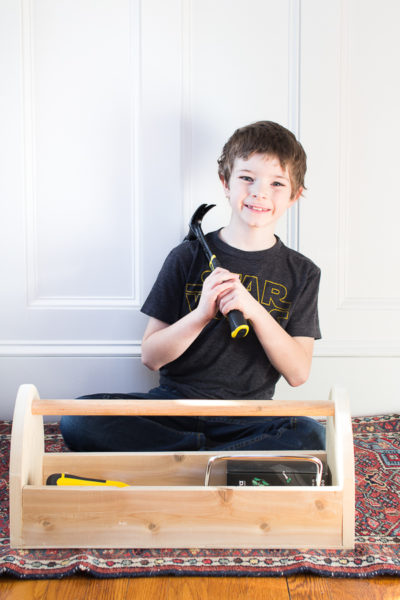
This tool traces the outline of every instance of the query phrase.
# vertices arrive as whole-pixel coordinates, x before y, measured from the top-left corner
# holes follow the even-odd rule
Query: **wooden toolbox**
[[[41,400],[34,385],[21,385],[17,397],[12,432],[10,466],[10,526],[11,548],[146,548],[168,547],[179,548],[353,548],[354,542],[354,466],[353,442],[349,405],[344,389],[332,388],[329,401],[314,402],[286,401],[168,400]],[[279,452],[280,456],[312,456],[327,461],[332,475],[332,484],[327,486],[310,486],[230,487],[226,485],[226,461],[218,459],[210,476],[209,485],[205,485],[205,475],[210,458],[228,454],[223,452],[101,453],[49,453],[44,451],[44,434],[43,415],[68,415],[117,415],[284,416],[288,415],[326,417],[327,437],[326,452],[306,451]],[[45,485],[48,475],[63,472],[92,478],[125,481],[130,487],[62,487]],[[264,451],[256,455],[270,456],[278,453]],[[229,455],[252,455],[244,452]]]

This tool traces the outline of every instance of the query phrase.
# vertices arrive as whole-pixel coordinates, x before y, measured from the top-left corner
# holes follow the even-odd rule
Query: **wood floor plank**
[[[400,600],[400,579],[395,577],[385,577],[365,579],[353,578],[334,578],[305,575],[303,576],[294,576],[288,578],[288,587],[290,595],[290,600],[306,600],[323,598],[325,600],[336,600],[338,597],[341,600],[354,600],[354,598],[364,598],[370,600]]]
[[[125,600],[128,596],[128,589],[130,581],[128,578],[121,578],[117,579],[108,579],[104,580],[94,579],[90,579],[90,584],[87,590],[87,594],[84,598],[92,598],[96,600]],[[65,598],[69,598],[67,595]]]
[[[254,600],[289,600],[286,578],[223,577],[155,577],[147,578],[131,579],[128,591],[128,597],[140,600],[156,597],[161,600],[209,600],[222,600],[229,599],[242,600],[250,598]]]
[[[59,600],[63,598],[70,600],[86,600],[90,599],[97,600],[126,600],[129,583],[129,578],[105,579],[99,579],[79,577],[58,581],[53,580],[49,586],[47,594],[43,600]]]
[[[69,577],[59,580],[51,580],[47,589],[46,597],[45,595],[42,600],[58,600],[62,599],[81,600],[91,598],[90,593],[90,586],[91,580],[85,577],[77,576],[75,577]],[[99,599],[104,597],[99,594]],[[94,599],[97,596],[93,595]]]
[[[0,600],[58,600],[61,598],[65,598],[69,600],[87,600],[91,599],[102,600],[123,600],[126,596],[129,579],[111,579],[101,580],[78,576],[62,579],[21,581],[12,579],[0,584]]]
[[[282,577],[164,577],[107,579],[97,579],[81,576],[67,577],[61,580],[31,580],[23,581],[12,578],[0,578],[0,600],[57,600],[64,598],[71,600],[146,600],[154,598],[158,600],[222,600],[234,598],[238,600],[251,598],[251,600],[325,600],[352,600],[359,597],[370,600],[400,600],[400,577],[385,577],[366,579],[345,579],[305,575],[286,578]]]
[[[326,600],[331,600],[332,596],[327,578],[303,575],[301,576],[296,576],[288,577],[287,580],[290,600],[310,600],[316,598]]]
[[[33,580],[23,581],[12,578],[5,578],[0,581],[0,600],[41,600],[46,597],[49,580],[39,580],[41,581]]]

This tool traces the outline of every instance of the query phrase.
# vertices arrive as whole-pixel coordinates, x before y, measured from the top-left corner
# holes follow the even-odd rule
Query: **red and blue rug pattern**
[[[385,575],[400,575],[400,415],[384,415],[353,419],[356,479],[356,542],[354,550],[286,550],[232,549],[228,550],[208,549],[149,549],[95,550],[79,549],[57,550],[11,550],[9,544],[8,513],[8,469],[11,422],[0,422],[0,573],[22,579],[59,578],[78,573],[100,578],[135,577],[147,577],[160,575],[227,576],[286,576],[303,573],[337,577],[369,577]],[[65,450],[57,424],[45,424],[46,450],[57,452]]]

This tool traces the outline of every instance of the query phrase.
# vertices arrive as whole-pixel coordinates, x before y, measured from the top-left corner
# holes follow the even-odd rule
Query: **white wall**
[[[10,417],[18,384],[34,382],[43,397],[68,397],[100,391],[144,391],[158,380],[140,365],[140,342],[146,319],[138,312],[167,251],[184,237],[192,210],[204,201],[218,204],[205,221],[207,230],[222,225],[229,216],[216,174],[216,160],[225,141],[236,127],[263,118],[279,121],[293,130],[305,145],[309,163],[306,196],[278,230],[284,241],[314,259],[323,270],[319,311],[324,339],[317,343],[311,379],[301,388],[291,389],[282,381],[276,397],[325,398],[333,382],[348,387],[354,414],[369,414],[399,410],[397,376],[400,360],[400,284],[397,275],[400,254],[395,236],[400,215],[397,178],[400,89],[397,60],[400,44],[396,29],[400,16],[400,4],[395,0],[359,0],[115,0],[67,2],[60,0],[2,0],[0,7],[0,219],[0,417]]]
[[[305,0],[302,4],[301,35],[301,138],[308,152],[309,168],[307,199],[302,202],[300,225],[300,248],[322,267],[323,275],[320,299],[320,313],[324,339],[316,344],[314,365],[311,380],[300,390],[289,390],[283,383],[278,392],[287,396],[314,397],[328,389],[331,381],[339,381],[349,390],[354,414],[367,414],[400,410],[398,375],[400,363],[400,282],[397,274],[400,261],[400,251],[397,243],[399,210],[398,161],[400,78],[397,65],[400,45],[396,24],[400,16],[400,4],[394,0],[385,0],[379,5],[374,1],[355,0],[336,2]]]

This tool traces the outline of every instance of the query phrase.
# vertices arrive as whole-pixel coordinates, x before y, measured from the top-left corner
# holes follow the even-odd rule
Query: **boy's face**
[[[286,210],[296,202],[302,193],[302,187],[298,190],[292,190],[288,169],[282,167],[278,159],[271,155],[254,153],[248,159],[236,158],[233,167],[229,183],[222,178],[225,193],[231,204],[233,219],[238,220],[242,224],[246,224],[250,227],[273,229],[276,223]]]

